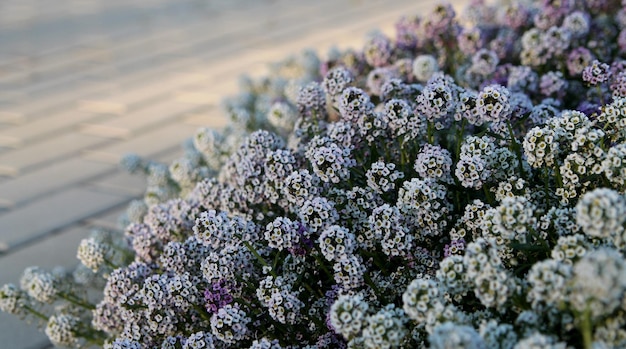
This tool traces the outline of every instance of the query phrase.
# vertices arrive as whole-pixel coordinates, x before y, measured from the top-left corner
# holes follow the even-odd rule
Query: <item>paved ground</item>
[[[331,45],[359,47],[366,33],[375,27],[391,34],[395,18],[432,7],[434,0],[256,0],[178,0],[144,0],[132,2],[125,0],[64,0],[51,3],[47,0],[3,0],[0,4],[0,283],[17,282],[23,269],[30,265],[71,267],[76,264],[75,251],[79,241],[94,226],[116,228],[116,219],[131,199],[141,196],[144,188],[143,179],[132,177],[117,169],[117,162],[123,154],[131,151],[166,162],[180,155],[180,143],[200,126],[222,127],[225,122],[217,107],[221,97],[235,92],[237,78],[241,73],[262,74],[265,64],[310,47],[324,53]],[[0,348],[45,348],[50,346],[44,335],[6,314],[0,313]]]

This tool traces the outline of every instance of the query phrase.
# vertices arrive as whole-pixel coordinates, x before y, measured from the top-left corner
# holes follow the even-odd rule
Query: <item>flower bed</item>
[[[422,17],[400,18],[394,40],[379,33],[369,37],[362,51],[334,50],[323,61],[310,51],[273,65],[271,75],[257,81],[243,79],[241,93],[223,104],[233,123],[222,132],[200,128],[186,147],[186,155],[168,166],[129,155],[122,162],[129,170],[149,176],[145,198],[128,206],[124,234],[99,231],[81,242],[77,254],[82,264],[72,273],[49,271],[34,266],[26,270],[19,286],[10,284],[0,288],[0,310],[42,323],[49,338],[59,346],[103,346],[107,348],[548,348],[626,348],[626,71],[626,3],[613,0],[523,1],[489,5],[477,0],[464,13],[462,26],[451,6],[442,3]]]

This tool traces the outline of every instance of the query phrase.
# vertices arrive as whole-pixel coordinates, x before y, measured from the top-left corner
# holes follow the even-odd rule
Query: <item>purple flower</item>
[[[375,34],[366,42],[363,51],[365,59],[368,64],[373,67],[381,67],[389,65],[393,52],[393,44],[389,38],[382,34]]]
[[[342,95],[343,90],[353,84],[354,78],[351,72],[346,68],[342,66],[338,66],[330,70],[325,76],[323,82],[323,88],[327,95],[334,99]]]
[[[429,38],[436,38],[442,36],[444,36],[451,26],[456,15],[455,11],[451,4],[447,3],[439,3],[429,15],[425,16],[422,26],[424,37]]]
[[[559,71],[552,71],[542,75],[539,86],[542,94],[547,97],[554,97],[559,98],[563,97],[566,91],[568,84],[567,80],[564,79],[563,74]]]
[[[419,31],[421,19],[417,16],[403,16],[395,23],[396,39],[396,43],[397,47],[403,50],[411,50],[416,49],[419,45]]]
[[[583,69],[582,76],[583,80],[591,85],[596,85],[605,82],[609,80],[611,76],[610,66],[595,59],[592,63]]]
[[[216,312],[222,308],[228,304],[232,303],[234,299],[229,290],[225,285],[226,282],[223,280],[218,280],[220,281],[212,283],[204,292],[205,303],[205,307],[210,314],[218,313]]]
[[[587,48],[583,47],[579,47],[572,50],[569,54],[567,60],[567,65],[568,71],[571,76],[579,76],[583,71],[586,67],[590,65],[594,58],[592,53]]]
[[[324,119],[326,112],[326,99],[324,89],[316,82],[312,82],[300,89],[297,99],[297,105],[300,115],[313,118]]]
[[[444,257],[448,257],[452,255],[463,255],[466,245],[466,241],[462,238],[461,238],[457,240],[452,240],[450,243],[445,245],[444,250]]]
[[[621,71],[615,76],[614,77],[610,85],[610,88],[613,94],[617,96],[626,97],[626,71]]]
[[[478,28],[469,28],[461,31],[457,36],[457,43],[460,51],[467,55],[472,55],[477,52],[482,45],[481,32]]]

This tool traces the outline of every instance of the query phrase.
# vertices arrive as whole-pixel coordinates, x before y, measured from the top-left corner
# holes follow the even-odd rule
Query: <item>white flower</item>
[[[424,54],[416,57],[413,62],[413,68],[412,72],[416,79],[421,82],[427,82],[439,68],[437,60],[433,55]]]

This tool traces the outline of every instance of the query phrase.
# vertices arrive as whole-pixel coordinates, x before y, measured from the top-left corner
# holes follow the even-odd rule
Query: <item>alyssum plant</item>
[[[81,242],[77,254],[82,264],[74,273],[27,268],[19,286],[10,284],[0,288],[0,310],[43,323],[48,336],[57,346],[118,348],[626,348],[626,71],[626,3],[613,0],[546,0],[487,5],[478,0],[465,12],[462,26],[450,5],[442,4],[422,17],[406,17],[397,21],[397,35],[393,40],[379,33],[369,37],[362,51],[333,50],[324,61],[309,51],[273,66],[271,75],[258,81],[244,80],[241,94],[224,102],[233,124],[223,132],[200,128],[186,148],[186,155],[167,166],[129,155],[123,161],[128,170],[147,173],[149,185],[144,200],[129,205],[124,233],[97,232]]]

